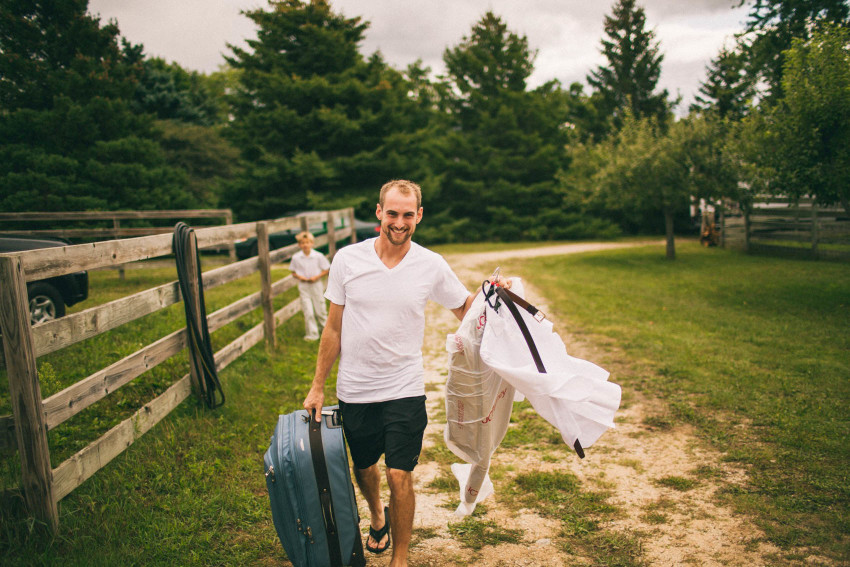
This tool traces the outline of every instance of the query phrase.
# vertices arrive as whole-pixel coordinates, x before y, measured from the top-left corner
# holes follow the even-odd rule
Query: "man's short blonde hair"
[[[416,205],[417,211],[421,206],[421,189],[419,185],[409,180],[391,180],[383,185],[380,191],[379,202],[380,205],[383,209],[386,195],[391,189],[398,189],[401,194],[406,195],[414,194],[416,198]]]
[[[297,242],[300,243],[304,241],[308,241],[314,244],[315,240],[313,234],[307,231],[299,233],[296,237]]]

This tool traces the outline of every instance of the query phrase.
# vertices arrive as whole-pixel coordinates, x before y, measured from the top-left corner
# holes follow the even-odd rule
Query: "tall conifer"
[[[654,117],[662,120],[670,110],[667,90],[655,91],[660,76],[663,57],[659,50],[654,31],[646,29],[646,18],[644,9],[636,4],[635,0],[620,0],[614,5],[611,16],[605,16],[604,25],[605,36],[602,40],[602,52],[607,60],[607,65],[601,65],[587,76],[587,81],[602,100],[602,105],[615,119],[615,124],[619,125],[626,110],[635,118]]]

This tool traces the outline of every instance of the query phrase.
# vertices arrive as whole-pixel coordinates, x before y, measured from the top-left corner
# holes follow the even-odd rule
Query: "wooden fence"
[[[820,207],[807,198],[796,202],[782,197],[765,196],[758,198],[749,214],[744,214],[733,203],[725,206],[719,220],[721,227],[721,246],[739,248],[750,252],[801,258],[850,260],[850,218],[841,207]]]
[[[37,518],[47,523],[54,531],[58,528],[58,502],[130,445],[186,399],[191,392],[195,369],[175,382],[171,387],[85,448],[52,470],[46,432],[187,347],[188,335],[183,327],[46,399],[42,399],[36,366],[36,358],[108,331],[179,302],[182,298],[176,281],[31,327],[26,287],[28,281],[168,255],[172,252],[172,235],[159,235],[0,255],[0,323],[13,415],[0,416],[0,445],[16,445],[21,459],[21,486],[29,510]],[[264,338],[268,347],[275,347],[275,328],[300,310],[298,299],[273,312],[272,298],[297,285],[292,275],[272,282],[270,265],[290,258],[298,249],[297,244],[269,251],[268,234],[286,230],[304,230],[311,223],[327,222],[327,233],[316,238],[316,246],[328,244],[331,257],[339,241],[348,237],[355,242],[353,208],[312,215],[195,230],[198,247],[222,245],[243,238],[258,236],[259,256],[207,271],[202,276],[205,291],[260,271],[261,289],[207,316],[210,333],[262,306],[263,321],[214,354],[219,371]]]
[[[193,219],[210,219],[224,221],[215,224],[231,225],[234,221],[231,209],[191,209],[189,210],[149,210],[50,212],[32,212],[0,213],[0,221],[6,225],[0,232],[0,236],[39,236],[56,237],[74,240],[88,238],[103,240],[171,233],[174,223],[168,226],[129,227],[121,225],[121,221],[181,220],[190,224]],[[57,228],[58,225],[76,224],[80,222],[106,223],[112,226],[98,226],[82,228]],[[233,242],[227,242],[220,245],[214,245],[209,248],[224,249],[229,251],[231,261],[236,261]],[[49,221],[51,228],[29,228],[34,224],[42,224]],[[10,229],[9,224],[14,225],[18,228]]]

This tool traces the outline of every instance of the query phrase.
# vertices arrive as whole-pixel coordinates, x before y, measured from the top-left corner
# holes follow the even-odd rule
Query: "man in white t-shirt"
[[[411,472],[417,463],[427,422],[422,354],[425,306],[429,299],[440,303],[461,319],[474,300],[441,256],[414,243],[410,239],[423,215],[420,187],[411,181],[395,180],[382,186],[376,214],[381,223],[380,236],[339,249],[332,263],[325,297],[330,301],[328,320],[321,338],[314,381],[304,404],[306,410],[320,413],[324,402],[324,385],[334,362],[339,355],[337,390],[345,433],[354,464],[355,477],[370,509],[371,523],[366,548],[373,553],[381,553],[390,547],[389,527],[392,527],[393,551],[391,567],[405,567],[412,529],[415,504]],[[378,462],[381,454],[385,455],[386,474],[391,494],[389,508],[384,508],[381,501]]]
[[[303,231],[295,237],[301,250],[294,254],[290,262],[290,269],[298,284],[300,299],[305,322],[305,340],[314,341],[319,339],[319,327],[324,328],[327,318],[327,312],[323,293],[324,289],[322,278],[328,274],[330,264],[324,255],[313,249],[315,241],[313,235],[307,231]]]

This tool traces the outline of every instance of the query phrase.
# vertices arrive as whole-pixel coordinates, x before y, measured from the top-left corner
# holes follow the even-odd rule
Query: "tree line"
[[[850,113],[850,45],[848,4],[840,0],[742,0],[750,14],[734,45],[724,47],[711,62],[689,116],[679,119],[672,112],[679,102],[658,87],[664,54],[642,7],[633,0],[617,0],[602,23],[605,63],[587,73],[587,86],[553,81],[529,88],[537,50],[497,14],[487,11],[458,44],[444,50],[445,74],[436,77],[420,61],[397,70],[378,52],[368,55],[360,51],[369,23],[337,13],[327,0],[271,0],[266,7],[245,12],[259,30],[244,48],[228,45],[227,64],[217,73],[201,74],[144,54],[144,47],[123,40],[116,22],[104,23],[87,12],[87,0],[34,0],[0,5],[0,211],[39,211],[230,207],[241,221],[275,217],[300,210],[353,206],[366,219],[373,213],[376,188],[389,178],[411,178],[422,184],[428,220],[416,233],[424,242],[571,239],[666,231],[671,256],[674,230],[687,220],[690,198],[734,198],[746,207],[754,194],[812,195],[819,203],[848,205]]]

